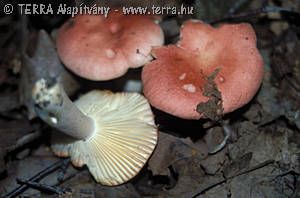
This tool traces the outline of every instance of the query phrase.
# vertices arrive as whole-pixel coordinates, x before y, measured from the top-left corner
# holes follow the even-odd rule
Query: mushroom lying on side
[[[157,142],[157,129],[154,123],[153,115],[150,106],[147,101],[142,95],[135,93],[118,93],[114,94],[109,91],[102,91],[94,90],[82,96],[76,101],[72,103],[59,83],[50,86],[46,80],[42,79],[37,81],[33,90],[32,95],[35,105],[35,109],[40,118],[63,133],[54,134],[52,141],[52,150],[59,156],[70,156],[74,165],[80,167],[86,164],[94,179],[104,185],[116,185],[124,183],[135,176],[141,169],[144,165],[154,149]]]

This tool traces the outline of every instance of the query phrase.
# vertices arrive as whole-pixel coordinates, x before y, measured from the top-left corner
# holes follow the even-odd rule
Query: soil
[[[205,84],[203,95],[208,97],[209,98],[207,102],[203,102],[198,104],[197,107],[197,112],[204,115],[204,117],[211,119],[213,121],[219,121],[223,114],[222,96],[220,91],[218,89],[216,84],[214,80],[219,70],[216,70],[213,74],[206,79],[207,84]]]
[[[255,97],[245,106],[231,113],[221,116],[222,104],[221,95],[213,81],[214,75],[209,78],[205,93],[210,99],[207,103],[199,104],[197,110],[204,113],[208,119],[194,120],[184,120],[165,113],[152,107],[159,133],[158,144],[148,162],[136,177],[124,184],[114,187],[103,186],[97,183],[90,174],[87,167],[77,168],[67,161],[54,155],[50,148],[51,133],[55,130],[42,121],[36,116],[31,99],[31,91],[33,84],[39,78],[59,78],[72,100],[92,89],[107,89],[115,92],[129,90],[126,84],[131,80],[138,84],[140,80],[141,69],[133,69],[121,78],[102,82],[96,82],[83,79],[65,69],[58,57],[54,42],[58,29],[70,16],[66,15],[23,15],[16,13],[10,15],[0,14],[0,163],[0,196],[4,197],[25,182],[28,187],[17,197],[134,197],[176,197],[188,198],[192,197],[207,198],[214,197],[239,198],[267,197],[278,198],[286,197],[295,198],[300,197],[300,22],[300,2],[295,0],[246,0],[234,1],[195,0],[191,1],[169,1],[167,6],[193,6],[196,13],[187,15],[177,15],[167,14],[163,15],[161,25],[164,31],[166,44],[175,43],[179,38],[180,25],[186,20],[192,18],[209,22],[215,26],[225,23],[251,23],[257,35],[257,45],[264,61],[265,72],[262,84]],[[223,140],[228,132],[232,133],[225,146],[216,153],[212,152]],[[110,3],[106,2],[105,6],[126,5],[124,1],[115,0]],[[38,174],[38,179],[32,180],[30,186],[28,180]],[[143,92],[138,85],[131,90]],[[152,1],[143,1],[142,6],[149,5]],[[81,1],[75,1],[73,5],[80,5]],[[135,6],[142,1],[132,1]],[[160,1],[154,1],[159,6],[163,6]],[[8,2],[0,2],[1,8]],[[274,10],[262,10],[265,6]],[[47,169],[47,175],[40,172]],[[12,5],[17,9],[17,2]],[[52,165],[60,161],[60,165]]]

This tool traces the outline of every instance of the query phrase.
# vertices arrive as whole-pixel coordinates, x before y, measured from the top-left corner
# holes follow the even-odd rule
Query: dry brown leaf
[[[22,63],[21,77],[20,86],[20,96],[21,102],[25,104],[28,109],[28,116],[30,120],[36,116],[33,108],[33,104],[31,98],[31,94],[34,83],[38,80],[42,78],[49,79],[53,79],[55,78],[61,81],[67,93],[70,94],[74,93],[78,88],[78,84],[71,75],[64,68],[61,63],[59,59],[56,51],[55,46],[49,35],[43,30],[41,30],[38,35],[38,43],[33,56],[29,57],[27,54],[23,54]]]
[[[168,167],[179,161],[184,161],[189,158],[193,158],[204,159],[208,153],[208,149],[205,143],[201,141],[194,143],[188,138],[185,139],[176,137],[163,132],[159,132],[159,139],[158,144],[149,162],[149,169],[152,171],[153,175],[170,175]]]

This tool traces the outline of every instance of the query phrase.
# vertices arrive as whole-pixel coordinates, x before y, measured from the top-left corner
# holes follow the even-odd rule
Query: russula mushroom
[[[185,22],[181,30],[181,39],[177,45],[170,45],[153,49],[152,53],[157,59],[145,65],[142,72],[143,90],[146,97],[153,106],[166,112],[185,119],[198,119],[206,116],[202,113],[197,111],[197,105],[206,102],[210,99],[205,95],[206,87],[209,86],[209,79],[214,81],[217,89],[221,94],[222,99],[223,111],[216,113],[226,113],[234,111],[249,102],[253,97],[259,88],[263,77],[263,60],[256,46],[256,36],[254,31],[249,24],[222,25],[216,29],[211,26],[200,21],[192,20]]]
[[[70,19],[60,28],[56,43],[59,56],[65,66],[78,75],[91,80],[110,80],[122,76],[130,68],[138,68],[153,59],[150,53],[153,47],[163,45],[164,41],[163,31],[155,21],[155,15],[124,15],[120,8],[119,12],[112,10],[107,18],[102,15],[78,15]]]
[[[157,140],[157,132],[150,106],[145,98],[141,95],[137,93],[118,93],[114,94],[109,91],[104,91],[94,90],[82,96],[73,103],[69,99],[60,83],[54,83],[51,87],[46,80],[42,79],[37,81],[33,90],[32,95],[35,105],[35,109],[40,118],[63,133],[54,134],[51,147],[55,154],[59,156],[70,156],[74,165],[80,167],[86,164],[94,179],[104,185],[117,185],[126,182],[137,174],[144,165],[155,147]]]

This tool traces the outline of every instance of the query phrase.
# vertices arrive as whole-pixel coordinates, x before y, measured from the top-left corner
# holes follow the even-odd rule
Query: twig
[[[54,193],[60,195],[62,195],[68,191],[69,191],[68,189],[55,186],[52,186],[44,184],[40,184],[40,183],[27,180],[23,179],[17,178],[17,182],[21,184],[24,184],[30,187],[40,191],[44,191],[50,193]]]
[[[65,164],[69,163],[70,162],[70,158],[66,158],[68,159],[62,160],[53,164],[40,172],[34,176],[29,179],[29,181],[31,181],[35,182],[41,179],[52,172],[59,168]],[[11,192],[2,198],[11,198],[15,197],[20,194],[24,192],[28,187],[28,185],[27,184],[23,184],[15,189]]]
[[[255,166],[244,171],[239,172],[235,174],[234,175],[227,178],[227,180],[229,179],[233,179],[235,177],[245,174],[249,173],[253,171],[264,167],[275,162],[274,160],[268,160],[264,162]]]
[[[18,139],[14,145],[8,147],[6,150],[7,153],[11,152],[25,145],[38,138],[42,135],[41,130],[42,129],[38,129],[38,130],[32,133],[27,134],[19,139]]]
[[[255,166],[244,171],[238,173],[230,177],[226,178],[211,185],[202,190],[193,196],[191,197],[197,197],[208,190],[216,186],[236,177],[244,174],[247,174],[253,171],[264,167],[275,162],[274,160],[268,160],[264,162]]]
[[[296,198],[297,196],[298,191],[300,186],[300,182],[298,181],[297,177],[300,176],[300,172],[298,172],[294,170],[288,170],[284,172],[278,175],[277,175],[267,182],[272,182],[280,177],[282,177],[286,176],[290,174],[294,176],[294,183],[293,181],[294,185],[293,192],[291,196],[288,197],[291,198]]]
[[[297,175],[300,175],[300,173],[293,170],[289,170],[287,171],[286,171],[276,176],[274,179],[278,179],[276,178],[281,177],[288,175],[289,174]]]
[[[297,195],[300,187],[300,183],[296,178],[296,184],[295,182],[294,190],[290,198],[297,198]]]
[[[60,184],[61,183],[64,181],[64,177],[69,164],[69,162],[65,163],[61,166],[59,172],[58,170],[57,179]]]
[[[232,8],[231,7],[229,11],[228,12],[228,16],[230,14],[234,14],[237,9],[247,1],[245,0],[240,0],[236,2]]]
[[[291,8],[278,7],[274,7],[266,6],[266,7],[241,13],[237,14],[232,14],[230,13],[224,16],[220,17],[219,18],[208,21],[207,23],[212,24],[226,20],[239,18],[244,17],[261,14],[261,13],[276,12],[284,11],[294,13],[300,14],[300,13],[299,13],[295,11]]]

